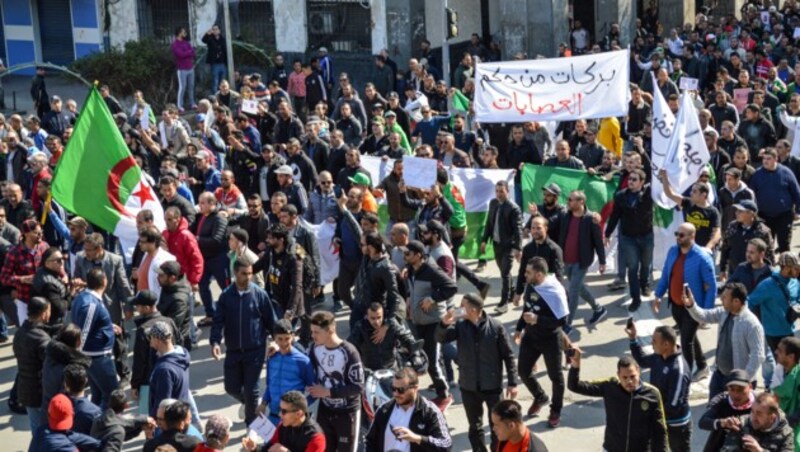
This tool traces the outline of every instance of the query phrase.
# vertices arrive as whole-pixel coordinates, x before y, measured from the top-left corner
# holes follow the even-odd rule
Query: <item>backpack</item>
[[[298,258],[300,258],[302,262],[302,266],[303,276],[302,274],[303,292],[306,294],[311,294],[313,289],[319,285],[319,277],[318,270],[312,256],[299,244],[295,243],[295,252]]]

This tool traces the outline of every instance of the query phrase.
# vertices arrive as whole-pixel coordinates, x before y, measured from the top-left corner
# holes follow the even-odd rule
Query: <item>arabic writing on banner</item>
[[[475,117],[480,123],[586,119],[626,115],[630,96],[628,85],[629,75],[629,50],[565,58],[486,63],[477,64],[475,71],[476,90],[474,100]]]

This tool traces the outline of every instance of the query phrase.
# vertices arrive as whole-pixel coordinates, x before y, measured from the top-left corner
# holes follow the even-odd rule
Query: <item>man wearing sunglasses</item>
[[[389,451],[449,451],[453,445],[449,432],[449,428],[441,411],[429,400],[418,394],[419,388],[418,376],[415,371],[409,368],[402,368],[395,373],[392,385],[393,400],[380,407],[376,413],[372,424],[366,436],[365,450],[380,452]]]
[[[299,391],[294,390],[284,393],[280,398],[280,421],[271,440],[262,446],[261,451],[284,450],[291,451],[322,452],[326,450],[326,438],[321,428],[308,412],[308,404],[305,396]],[[243,449],[254,452],[258,448],[252,438],[246,436],[242,441]]]

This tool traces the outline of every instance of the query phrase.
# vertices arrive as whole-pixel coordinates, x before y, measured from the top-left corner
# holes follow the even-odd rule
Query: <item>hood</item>
[[[54,339],[48,345],[46,351],[46,356],[56,363],[63,365],[74,363],[82,365],[88,369],[91,363],[91,359],[80,351],[70,347],[64,343]]]
[[[190,355],[182,346],[175,346],[175,350],[167,355],[159,357],[156,365],[166,365],[173,366],[185,371],[188,371],[190,363]]]

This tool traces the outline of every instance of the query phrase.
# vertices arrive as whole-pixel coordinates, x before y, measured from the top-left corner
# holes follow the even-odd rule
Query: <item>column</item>
[[[306,21],[307,21],[306,0],[273,0],[276,40],[276,46],[278,51],[283,52],[297,52],[304,53],[308,45],[308,39]]]
[[[665,36],[668,36],[668,30],[672,28],[678,27],[682,28],[685,23],[694,23],[695,17],[695,0],[659,0],[659,20],[663,27]]]
[[[622,47],[632,44],[633,38],[635,34],[636,3],[629,0],[596,0],[596,17],[595,21],[596,41],[600,43],[609,31],[612,23],[618,23],[620,26],[620,43]]]
[[[568,0],[527,0],[527,12],[535,12],[535,14],[529,14],[528,31],[529,46],[528,57],[533,59],[538,55],[549,57],[556,57],[559,43],[568,41],[569,28],[568,17]],[[515,14],[512,9],[511,14]]]
[[[107,9],[110,19],[109,39],[112,47],[122,47],[126,42],[139,39],[138,16],[136,1],[109,2]]]
[[[380,53],[381,49],[388,47],[387,13],[387,7],[386,3],[381,1],[382,2],[371,2],[371,6],[370,10],[371,16],[371,27],[372,31],[371,35],[372,49],[372,54],[376,55]]]

